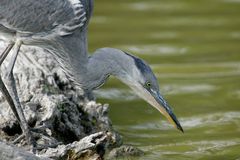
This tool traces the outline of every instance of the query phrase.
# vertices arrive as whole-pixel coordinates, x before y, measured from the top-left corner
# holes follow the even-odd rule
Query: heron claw
[[[42,131],[44,127],[41,127],[37,128],[31,129],[30,134],[22,134],[13,141],[13,144],[22,143],[20,142],[27,143],[29,146],[30,147],[26,149],[30,150],[32,153],[37,153],[35,152],[43,149],[52,148],[58,147],[57,146],[62,144],[62,142],[57,142],[57,140],[51,137],[45,133],[42,132]],[[27,141],[24,141],[25,140]]]

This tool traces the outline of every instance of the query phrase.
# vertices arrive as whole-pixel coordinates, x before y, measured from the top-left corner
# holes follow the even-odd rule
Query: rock
[[[138,157],[144,155],[144,152],[141,150],[135,147],[127,145],[123,145],[117,148],[112,149],[110,153],[108,154],[107,159],[111,160],[114,159],[128,157]]]

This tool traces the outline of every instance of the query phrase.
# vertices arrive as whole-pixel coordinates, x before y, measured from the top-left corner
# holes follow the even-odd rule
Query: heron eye
[[[145,85],[148,89],[149,88],[151,87],[151,83],[150,82],[146,82]]]

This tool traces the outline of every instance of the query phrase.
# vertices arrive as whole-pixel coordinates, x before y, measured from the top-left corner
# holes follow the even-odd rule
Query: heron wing
[[[38,33],[46,33],[53,32],[59,35],[63,36],[71,34],[77,29],[84,28],[86,26],[91,13],[92,8],[90,7],[88,3],[93,1],[83,0],[0,0],[0,24],[9,29],[18,32],[37,34]]]
[[[79,76],[79,78],[72,78],[76,81],[81,78],[81,73],[86,71],[86,63],[88,58],[87,51],[87,25],[91,15],[93,7],[93,0],[0,0],[0,34],[6,32],[12,33],[16,32],[21,34],[21,33],[33,35],[32,37],[36,37],[35,34],[42,36],[46,35],[51,37],[52,43],[43,46],[49,46],[50,48],[45,48],[56,55],[61,65],[70,77],[74,77]]]

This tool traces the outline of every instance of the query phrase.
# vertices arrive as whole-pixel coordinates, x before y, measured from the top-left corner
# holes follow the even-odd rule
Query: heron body
[[[15,81],[12,75],[12,71],[21,45],[27,45],[40,47],[50,52],[54,56],[68,76],[78,86],[86,92],[98,88],[105,83],[106,79],[111,75],[115,76],[134,90],[137,94],[148,102],[165,115],[174,126],[183,131],[181,126],[171,109],[160,93],[158,83],[154,74],[148,64],[139,58],[124,52],[118,49],[108,48],[99,49],[91,56],[88,55],[87,30],[88,23],[92,14],[93,8],[93,0],[0,0],[0,38],[7,42],[9,45],[0,57],[0,66],[12,48],[15,50],[12,59],[9,65],[9,78],[5,84],[0,78],[0,81],[3,87],[0,88],[20,123],[26,137],[32,137],[21,107],[16,90]]]

